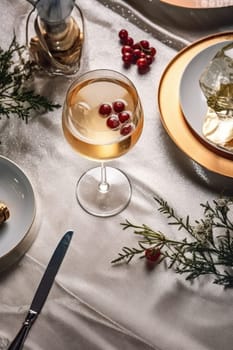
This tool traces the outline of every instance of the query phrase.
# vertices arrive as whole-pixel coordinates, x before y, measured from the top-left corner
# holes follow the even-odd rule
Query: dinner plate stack
[[[205,115],[206,115],[208,106],[199,84],[200,76],[207,65],[217,52],[221,48],[233,40],[233,32],[224,32],[209,36],[196,41],[179,52],[168,65],[164,71],[161,78],[158,91],[158,102],[162,123],[169,135],[179,148],[188,156],[201,165],[213,172],[233,178],[233,153],[211,142],[203,136],[202,128]]]

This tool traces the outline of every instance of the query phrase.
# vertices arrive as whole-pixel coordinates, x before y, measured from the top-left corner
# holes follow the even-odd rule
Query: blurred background
[[[162,36],[175,36],[177,40],[171,40],[171,44],[168,39],[167,44],[178,50],[190,42],[207,35],[214,33],[232,30],[233,28],[233,0],[154,0],[119,0],[115,1],[111,0],[98,0],[103,4],[111,8],[125,17],[128,17],[128,20],[138,25],[140,20],[145,24],[147,24],[147,31],[155,32],[153,33],[158,36],[160,31]],[[130,7],[137,11],[138,16],[137,20],[130,15]],[[173,5],[170,3],[178,3],[182,6]],[[183,7],[186,3],[188,7]],[[193,4],[193,8],[189,7]],[[166,40],[161,39],[166,43]]]

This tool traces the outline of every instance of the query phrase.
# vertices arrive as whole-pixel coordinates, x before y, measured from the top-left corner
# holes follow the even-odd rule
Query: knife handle
[[[26,338],[28,334],[30,329],[34,322],[38,314],[34,311],[33,310],[29,310],[29,311],[22,326],[12,342],[8,348],[8,350],[18,350],[22,349]]]

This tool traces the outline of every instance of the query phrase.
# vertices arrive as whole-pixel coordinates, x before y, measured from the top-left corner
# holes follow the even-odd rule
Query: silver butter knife
[[[8,348],[8,350],[18,350],[22,349],[26,338],[28,334],[31,327],[35,321],[41,310],[45,302],[54,281],[56,275],[65,255],[71,240],[74,231],[68,231],[62,238],[58,244],[50,260],[42,278],[32,301],[30,308],[24,321],[21,328],[12,342]]]

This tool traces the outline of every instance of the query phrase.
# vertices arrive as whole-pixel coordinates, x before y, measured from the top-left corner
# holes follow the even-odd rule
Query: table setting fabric
[[[171,140],[161,124],[157,100],[158,86],[163,70],[181,47],[186,45],[194,39],[188,31],[170,33],[163,27],[159,28],[134,2],[85,0],[78,0],[85,19],[85,47],[78,75],[88,70],[104,68],[116,70],[128,76],[135,85],[141,98],[145,119],[143,133],[137,144],[124,156],[109,163],[127,173],[132,185],[132,199],[127,208],[118,215],[108,218],[101,218],[89,215],[78,204],[75,197],[75,186],[78,179],[86,170],[94,166],[94,162],[83,158],[73,151],[64,139],[61,123],[62,108],[29,119],[28,124],[17,118],[0,119],[0,154],[16,163],[25,173],[31,181],[36,196],[36,219],[32,229],[36,231],[36,238],[31,247],[19,262],[0,274],[0,349],[5,350],[21,326],[46,266],[58,241],[67,230],[74,230],[72,241],[43,309],[27,338],[23,349],[38,350],[136,350],[231,350],[233,342],[233,293],[231,289],[225,289],[212,283],[211,277],[205,276],[191,282],[160,264],[150,271],[143,261],[136,258],[129,264],[111,264],[123,246],[135,246],[138,240],[129,230],[123,231],[120,224],[127,219],[136,224],[146,224],[174,238],[179,238],[180,233],[175,227],[167,225],[167,219],[158,212],[154,199],[155,195],[163,198],[182,216],[190,215],[195,220],[202,215],[201,203],[215,199],[223,192],[227,195],[233,194],[232,179],[209,171],[186,156]],[[131,36],[138,40],[146,39],[156,48],[157,54],[149,72],[143,75],[139,75],[135,66],[125,69],[122,64],[118,33],[121,28],[127,29]],[[1,13],[0,30],[0,47],[7,48],[15,31],[21,42],[24,37],[26,18],[32,6],[24,0],[2,0],[0,6]],[[57,103],[63,104],[66,92],[73,79],[61,77],[49,77],[38,82],[39,89]],[[153,1],[145,1],[145,8],[152,5]],[[212,32],[219,32],[217,25]],[[162,38],[169,38],[170,45]],[[178,10],[174,6],[174,16]]]

